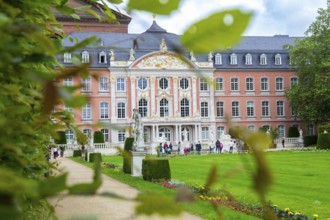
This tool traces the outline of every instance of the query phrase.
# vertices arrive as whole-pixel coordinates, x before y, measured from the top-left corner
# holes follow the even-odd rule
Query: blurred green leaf
[[[84,183],[76,184],[70,187],[69,188],[69,194],[89,195],[94,195],[99,187],[101,186],[102,182],[103,181],[95,181],[97,182],[88,183]]]
[[[65,190],[66,189],[66,185],[67,173],[66,174],[62,174],[64,175],[50,177],[45,180],[40,182],[39,186],[40,196],[42,197],[46,197],[55,195]]]
[[[206,53],[212,51],[227,49],[233,46],[240,41],[242,35],[249,23],[252,13],[244,13],[239,10],[235,9],[236,10],[228,10],[216,13],[204,19],[199,21],[192,25],[185,31],[181,37],[181,42],[183,43],[184,47],[197,53]]]
[[[149,215],[156,214],[156,213],[162,216],[170,215],[175,216],[176,216],[180,215],[182,211],[182,207],[180,205],[169,198],[164,196],[160,194],[150,193],[140,193],[136,198],[139,203],[135,208],[135,212],[138,214],[142,214]]]
[[[208,190],[210,189],[211,185],[215,183],[217,178],[217,166],[215,165],[213,165],[210,171],[207,181],[205,185],[205,189]]]
[[[179,8],[180,0],[130,0],[128,4],[128,7],[131,11],[132,9],[146,11],[153,13],[164,15],[168,15],[173,11]]]

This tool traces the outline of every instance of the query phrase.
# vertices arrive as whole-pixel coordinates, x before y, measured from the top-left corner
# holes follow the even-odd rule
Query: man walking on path
[[[138,216],[134,216],[134,210],[137,203],[134,199],[138,194],[138,190],[111,178],[105,175],[102,175],[103,182],[97,193],[101,194],[105,192],[113,193],[127,199],[123,200],[96,195],[91,196],[67,195],[62,194],[51,198],[48,201],[55,206],[55,210],[59,220],[71,219],[80,217],[85,219],[87,218],[101,220],[112,220],[135,219],[139,220],[148,219],[160,219],[164,220],[173,219],[201,220],[201,218],[187,213],[184,213],[177,218],[173,217],[162,218],[157,215],[154,215],[149,217],[144,215]],[[59,169],[64,172],[68,172],[67,184],[71,186],[71,185],[79,183],[88,183],[92,182],[94,171],[91,169],[85,166],[75,162],[67,158],[60,158],[56,161],[59,162]]]

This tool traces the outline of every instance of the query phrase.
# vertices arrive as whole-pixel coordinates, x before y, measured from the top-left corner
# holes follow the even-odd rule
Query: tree
[[[299,83],[293,85],[286,92],[290,105],[295,113],[304,121],[307,123],[318,123],[326,121],[330,118],[330,6],[326,9],[319,9],[319,14],[315,22],[313,22],[305,33],[306,37],[297,41],[296,45],[290,51],[292,66],[297,68],[297,74],[299,79]]]

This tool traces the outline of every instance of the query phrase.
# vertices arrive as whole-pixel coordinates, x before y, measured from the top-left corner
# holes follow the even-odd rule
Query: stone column
[[[173,92],[174,100],[173,98],[174,103],[172,104],[174,104],[173,115],[175,118],[177,111],[178,113],[178,101],[179,103],[178,94],[178,77],[173,77]]]
[[[111,82],[111,121],[114,122],[116,121],[116,78],[112,76],[111,79],[110,84]]]
[[[130,78],[131,82],[131,109],[137,108],[136,107],[136,78],[135,76],[131,76]]]
[[[197,91],[196,82],[197,78],[198,77],[194,76],[192,78],[192,101],[193,107],[192,105],[193,109],[192,116],[196,116],[198,103],[197,102]]]
[[[150,115],[151,117],[156,116],[156,105],[155,101],[156,97],[155,92],[155,84],[156,78],[153,76],[151,76],[150,79],[150,88],[151,92],[150,96],[152,97],[150,97],[151,103],[151,113]],[[157,137],[158,139],[158,136]]]
[[[199,125],[195,124],[195,129],[194,127],[195,131],[195,143],[197,143],[199,139],[198,132],[198,126]]]
[[[214,101],[214,86],[210,86],[210,113],[211,121],[214,121],[215,120],[215,116],[214,112],[215,114]]]

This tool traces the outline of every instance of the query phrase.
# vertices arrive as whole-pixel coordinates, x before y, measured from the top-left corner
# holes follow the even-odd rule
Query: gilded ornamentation
[[[167,48],[166,43],[164,38],[162,38],[160,46],[160,51],[163,52],[167,52]]]
[[[158,55],[154,56],[147,57],[136,64],[133,68],[144,69],[144,68],[161,69],[191,69],[192,67],[188,64],[179,58],[171,54],[156,54]]]

